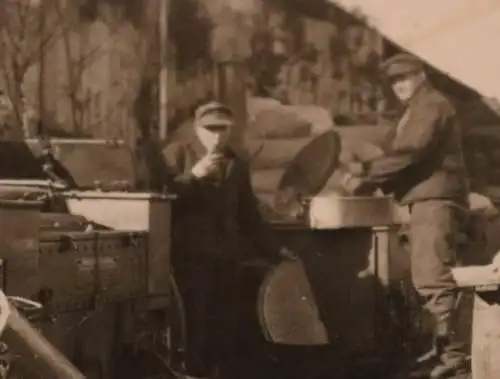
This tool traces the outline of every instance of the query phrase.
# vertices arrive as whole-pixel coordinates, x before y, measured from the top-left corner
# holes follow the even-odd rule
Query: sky
[[[357,8],[365,15],[370,23],[387,37],[414,54],[419,56],[433,66],[474,89],[484,96],[500,99],[500,0],[328,0],[347,10]]]

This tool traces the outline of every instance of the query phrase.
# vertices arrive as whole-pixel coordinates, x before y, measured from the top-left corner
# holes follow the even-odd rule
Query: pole
[[[39,136],[44,134],[43,127],[45,116],[44,92],[45,72],[45,68],[44,45],[45,41],[44,37],[45,29],[45,20],[44,3],[42,0],[38,6],[39,10],[38,14],[39,18],[38,22],[39,22],[38,28],[39,34],[39,45],[38,49],[39,59],[39,68],[38,103],[38,114],[39,121],[37,133]]]
[[[9,300],[27,305],[32,308],[40,310],[41,305],[30,300],[17,297],[7,297],[1,289],[0,291],[0,332],[2,340],[13,353],[24,359],[24,371],[28,371],[39,375],[56,379],[85,379],[85,376],[59,351],[51,345],[47,339],[34,327],[30,323],[16,308]]]
[[[160,0],[159,19],[160,55],[159,90],[159,137],[160,141],[166,140],[168,131],[168,51],[168,24],[170,0]]]
[[[237,127],[233,136],[232,147],[241,154],[245,156],[244,137],[247,119],[246,98],[247,65],[252,53],[251,45],[253,29],[252,17],[259,9],[260,5],[258,1],[252,0],[231,0],[228,4],[229,13],[218,5],[213,4],[214,21],[215,27],[212,32],[211,38],[212,58],[216,65],[216,81],[217,97],[233,110]],[[225,17],[216,18],[223,13]]]
[[[217,94],[219,99],[233,110],[237,128],[233,136],[233,146],[238,152],[243,153],[243,135],[245,131],[247,121],[246,94],[246,79],[247,75],[246,62],[235,60],[234,61],[219,63],[218,74],[219,84],[218,82],[219,93]]]
[[[56,379],[85,379],[84,375],[58,350],[40,333],[32,326],[28,320],[12,306],[8,321],[8,327],[5,331],[3,337],[7,344],[14,352],[19,354],[30,366],[28,371],[38,373]]]
[[[499,336],[500,324],[500,294],[499,296],[500,276],[499,272],[500,264],[500,254],[498,251],[493,258],[491,264],[460,267],[452,269],[453,277],[459,288],[474,288],[474,302],[472,318],[471,365],[472,375],[474,379],[495,379],[499,377],[500,373],[500,364],[498,359],[493,359],[500,353],[500,340]],[[480,256],[475,263],[479,264],[483,263],[483,255]]]

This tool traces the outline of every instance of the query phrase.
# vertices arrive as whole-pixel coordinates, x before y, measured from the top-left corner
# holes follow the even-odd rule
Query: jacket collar
[[[410,107],[418,103],[430,93],[433,89],[432,85],[427,81],[429,80],[424,80],[416,89],[412,96],[410,98],[406,103],[406,107]]]
[[[425,79],[416,90],[410,99],[406,102],[405,107],[406,110],[414,106],[422,101],[428,94],[434,90],[431,84]],[[384,139],[382,143],[382,147],[384,151],[390,150],[391,145],[394,138],[396,136],[398,123],[395,123],[390,129]]]

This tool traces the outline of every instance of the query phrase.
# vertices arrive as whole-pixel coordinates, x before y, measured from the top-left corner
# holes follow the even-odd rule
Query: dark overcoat
[[[172,225],[172,261],[175,275],[185,305],[187,326],[187,351],[185,364],[188,374],[195,376],[206,376],[214,365],[219,365],[231,359],[236,350],[239,314],[243,311],[242,280],[242,263],[249,259],[260,257],[278,260],[279,250],[268,227],[261,218],[257,200],[251,188],[249,166],[229,149],[225,149],[221,175],[216,179],[197,179],[191,172],[193,167],[207,152],[195,135],[184,140],[170,143],[162,150],[166,169],[165,177],[169,190],[179,197],[173,202]]]
[[[173,205],[173,243],[174,257],[177,261],[181,260],[183,265],[193,263],[200,264],[204,263],[209,265],[216,257],[234,262],[258,256],[273,259],[278,258],[278,247],[267,224],[263,220],[258,208],[258,202],[251,188],[249,166],[230,149],[224,151],[225,161],[223,174],[220,180],[198,179],[191,174],[192,167],[205,155],[206,150],[195,136],[190,136],[181,141],[173,142],[164,148],[163,155],[168,175],[167,187],[178,196]]]

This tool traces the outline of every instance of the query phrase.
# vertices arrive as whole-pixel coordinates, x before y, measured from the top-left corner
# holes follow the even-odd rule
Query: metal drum
[[[273,218],[275,232],[282,245],[289,247],[299,255],[300,260],[283,262],[262,273],[258,284],[257,311],[259,325],[268,341],[275,344],[299,347],[338,347],[337,351],[348,352],[352,356],[375,358],[401,348],[400,330],[405,322],[395,310],[400,308],[392,302],[404,301],[390,294],[400,292],[400,282],[407,279],[408,267],[407,255],[397,253],[400,247],[391,198],[372,195],[352,197],[343,191],[340,184],[341,162],[374,159],[382,153],[376,146],[362,143],[362,152],[355,151],[356,144],[346,144],[334,130],[305,141],[284,166],[275,186],[274,211],[283,218]]]
[[[277,178],[262,180],[268,183],[277,182],[274,186],[274,197],[271,202],[276,214],[281,216],[281,222],[306,221],[309,227],[324,229],[386,225],[393,223],[394,213],[391,198],[373,195],[372,191],[361,196],[351,197],[342,187],[341,183],[342,171],[340,167],[342,163],[353,161],[374,159],[382,154],[381,149],[375,145],[360,141],[352,141],[348,139],[343,139],[334,131],[330,131],[302,143],[293,156],[289,156],[288,163],[284,163],[281,171],[274,174]],[[259,196],[258,187],[256,191]]]
[[[329,342],[326,328],[321,320],[312,289],[305,270],[301,260],[283,262],[269,270],[263,279],[258,293],[257,304],[257,313],[261,327],[268,341],[281,344],[306,346],[313,345],[325,345]]]
[[[272,371],[274,377],[329,377],[333,371],[337,374],[343,370],[343,365],[351,362],[338,353],[343,351],[330,343],[326,330],[321,320],[311,287],[302,260],[286,261],[273,265],[248,262],[242,266],[243,290],[241,298],[241,318],[239,324],[241,328],[240,351],[246,356],[255,357],[261,367],[265,366]],[[254,373],[252,377],[259,377],[258,371]]]
[[[400,255],[397,232],[394,228],[353,228],[334,230],[312,230],[308,228],[276,225],[275,231],[282,245],[293,247],[300,258],[293,261],[284,261],[273,266],[243,265],[243,276],[245,283],[244,308],[247,315],[251,313],[252,322],[257,324],[266,340],[274,344],[301,347],[337,346],[343,351],[351,351],[354,355],[367,356],[377,356],[398,340],[396,334],[397,325],[402,325],[405,321],[396,319],[395,310],[398,304],[392,304],[387,296],[388,292],[399,291],[401,282],[406,279],[408,271],[407,256]]]
[[[252,168],[251,176],[253,189],[259,200],[269,208],[264,214],[269,219],[277,220],[286,218],[285,206],[281,204],[286,201],[276,201],[287,195],[287,191],[293,189],[291,196],[296,194],[305,195],[315,194],[321,190],[324,184],[337,167],[338,163],[341,143],[339,135],[333,130],[319,135],[285,140],[265,140],[260,151],[254,157],[251,164]]]

